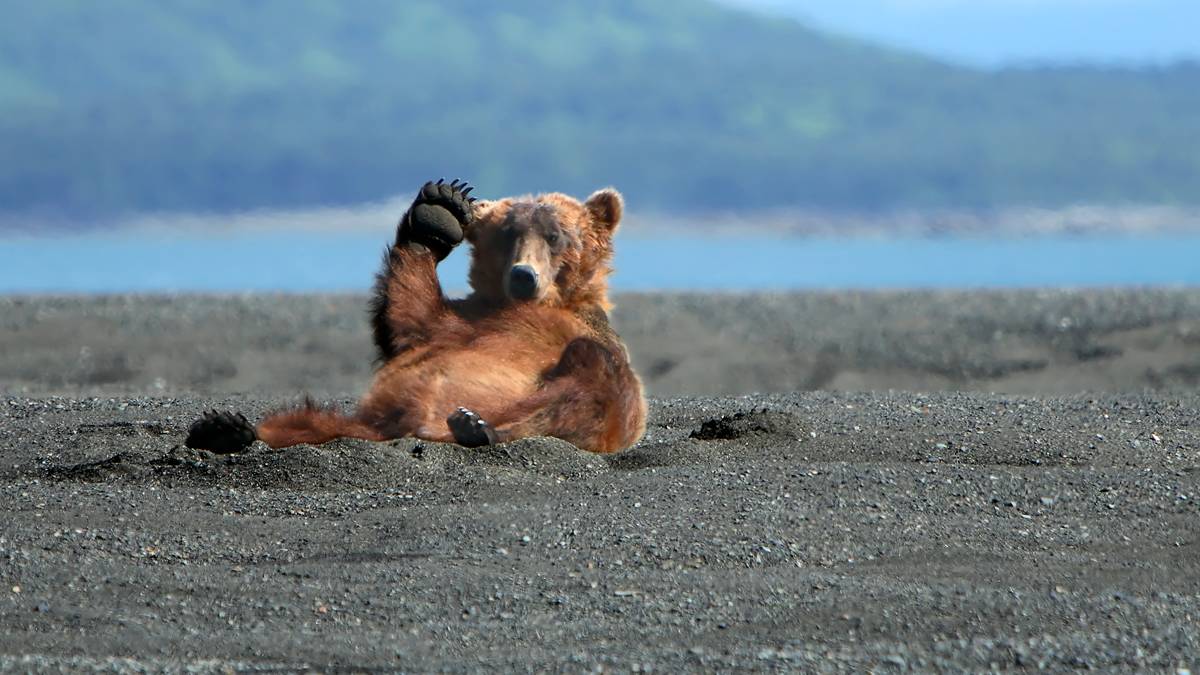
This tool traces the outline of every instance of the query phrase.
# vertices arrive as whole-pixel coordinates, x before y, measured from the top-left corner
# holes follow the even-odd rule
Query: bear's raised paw
[[[468,196],[473,187],[456,179],[448,184],[440,179],[435,182],[427,182],[421,189],[397,231],[396,244],[403,244],[411,241],[427,247],[441,260],[464,239],[464,230],[473,222],[473,204],[476,199]]]

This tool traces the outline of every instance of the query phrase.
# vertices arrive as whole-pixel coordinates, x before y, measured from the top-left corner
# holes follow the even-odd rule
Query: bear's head
[[[478,202],[474,222],[465,235],[473,247],[469,281],[475,295],[486,302],[497,305],[526,302],[573,308],[597,305],[606,310],[610,308],[607,293],[613,238],[623,213],[623,199],[616,190],[610,188],[596,191],[584,202],[559,193]]]

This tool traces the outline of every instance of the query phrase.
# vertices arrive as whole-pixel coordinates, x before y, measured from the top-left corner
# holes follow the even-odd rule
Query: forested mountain
[[[1090,202],[1200,203],[1200,65],[1188,64],[1153,70],[1059,69],[988,72],[959,68],[701,0],[488,1],[482,0],[259,0],[251,3],[198,0],[42,0],[6,3],[0,43],[0,210],[90,217],[139,210],[212,210],[353,203],[410,191],[429,176],[464,176],[485,196],[552,188],[581,194],[603,184],[616,184],[642,209],[702,210],[800,206],[864,209]]]

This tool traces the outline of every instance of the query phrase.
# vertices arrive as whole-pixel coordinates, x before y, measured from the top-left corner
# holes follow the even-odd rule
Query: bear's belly
[[[424,404],[433,419],[442,421],[459,407],[469,408],[488,419],[489,414],[493,419],[502,411],[534,393],[539,385],[541,373],[553,365],[554,359],[544,362],[529,359],[521,363],[493,358],[477,352],[457,355],[433,366],[429,375],[429,389]]]
[[[391,363],[381,369],[359,408],[373,420],[387,420],[388,435],[415,435],[435,439],[443,433],[449,434],[446,418],[460,407],[468,408],[486,419],[498,419],[515,404],[536,392],[541,382],[541,375],[556,364],[566,343],[558,344],[561,340],[540,343],[510,334],[482,337],[467,345],[431,353],[415,353],[408,359]]]

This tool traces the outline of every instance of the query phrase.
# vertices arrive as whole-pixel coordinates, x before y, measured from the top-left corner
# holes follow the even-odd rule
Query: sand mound
[[[718,418],[704,421],[699,429],[692,432],[689,437],[704,441],[723,440],[733,440],[747,437],[782,438],[788,440],[799,439],[800,427],[799,421],[793,414],[765,409],[746,412],[738,412]]]
[[[380,489],[399,487],[418,481],[446,480],[431,475],[444,473],[541,477],[576,478],[608,470],[603,457],[584,452],[567,442],[550,438],[532,438],[492,447],[472,449],[405,438],[384,444],[345,438],[319,446],[301,445],[276,451],[256,442],[246,453],[222,455],[175,445],[164,451],[128,449],[96,460],[51,464],[40,471],[47,479],[78,482],[153,481],[173,486],[222,485],[268,489],[317,490]]]

